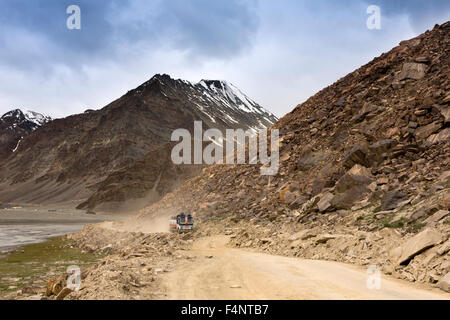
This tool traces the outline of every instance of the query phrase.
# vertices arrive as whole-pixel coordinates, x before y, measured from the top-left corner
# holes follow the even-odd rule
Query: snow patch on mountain
[[[224,80],[202,80],[197,83],[190,83],[193,90],[200,90],[202,95],[202,99],[207,101],[214,102],[220,105],[224,105],[229,108],[234,110],[257,115],[263,118],[269,123],[274,123],[277,119],[275,116],[251,99],[233,84]],[[231,118],[229,114],[225,114],[225,117],[235,123],[238,123],[235,119]]]
[[[46,123],[52,121],[51,117],[29,110],[22,111],[21,109],[14,109],[4,114],[1,118],[3,120],[8,120],[11,124],[12,130],[18,126],[22,126],[27,125],[33,131],[40,127]]]
[[[202,80],[196,83],[180,79],[174,79],[166,74],[157,74],[148,81],[137,88],[128,92],[131,94],[145,95],[150,93],[160,95],[162,98],[176,101],[199,110],[203,114],[206,121],[232,128],[244,123],[246,123],[248,128],[262,128],[269,127],[279,119],[260,105],[251,99],[232,83],[224,80]]]
[[[194,86],[201,86],[208,91],[203,92],[206,96],[212,99],[218,99],[225,104],[231,108],[235,108],[237,106],[243,111],[248,113],[269,114],[269,112],[260,106],[255,102],[248,97],[234,85],[226,81],[222,80],[202,80]],[[210,94],[211,91],[213,95]]]
[[[27,110],[23,112],[25,117],[27,120],[35,123],[41,126],[48,122],[52,121],[52,118],[33,111]]]
[[[17,144],[13,150],[12,151],[13,153],[16,152],[19,146],[21,141],[22,141],[23,137],[23,136],[19,139],[21,140],[18,140]]]

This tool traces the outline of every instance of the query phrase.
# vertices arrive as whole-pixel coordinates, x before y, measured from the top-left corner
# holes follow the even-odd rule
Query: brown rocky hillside
[[[43,203],[89,199],[82,207],[92,209],[102,204],[109,209],[120,208],[125,200],[140,198],[141,207],[150,203],[179,184],[181,180],[196,174],[198,170],[189,167],[180,174],[180,169],[170,165],[165,157],[172,131],[181,127],[192,132],[194,121],[202,121],[204,130],[211,128],[223,129],[228,128],[256,129],[268,126],[276,121],[276,117],[246,96],[233,85],[224,81],[203,80],[198,83],[172,79],[169,75],[158,75],[99,110],[89,110],[83,113],[52,121],[23,138],[17,150],[6,158],[0,166],[0,202]]]
[[[19,148],[21,140],[26,136],[43,125],[52,120],[50,117],[31,111],[23,111],[19,109],[15,109],[6,113],[0,117],[0,164]]]
[[[223,220],[236,246],[257,248],[271,252],[312,258],[337,260],[365,265],[376,264],[383,266],[383,271],[411,281],[442,283],[450,270],[449,250],[450,246],[450,142],[450,21],[414,38],[408,40],[319,92],[277,122],[273,127],[280,129],[280,169],[277,175],[270,178],[259,175],[259,166],[245,165],[228,166],[220,165],[205,168],[201,174],[184,184],[179,190],[167,195],[159,202],[143,210],[139,219],[149,219],[156,214],[175,209],[194,212],[199,220]]]

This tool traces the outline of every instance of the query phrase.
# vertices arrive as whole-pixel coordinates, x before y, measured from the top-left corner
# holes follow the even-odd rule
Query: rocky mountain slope
[[[1,162],[18,149],[21,139],[48,122],[52,120],[49,116],[45,116],[39,113],[31,111],[23,111],[19,109],[14,109],[4,114],[0,119],[0,162]]]
[[[204,129],[215,128],[222,130],[229,128],[256,129],[270,125],[276,120],[274,116],[246,96],[234,86],[224,81],[213,81],[205,80],[196,84],[181,80],[176,80],[167,75],[155,75],[153,78],[100,110],[89,110],[84,113],[55,120],[25,137],[16,151],[7,158],[0,168],[0,200],[6,202],[10,201],[39,203],[83,199],[88,198],[100,187],[99,193],[85,205],[91,209],[105,200],[117,204],[131,198],[139,198],[151,193],[148,201],[153,201],[169,190],[185,176],[191,176],[197,172],[195,168],[189,168],[172,183],[166,177],[160,178],[162,170],[152,162],[159,155],[166,154],[169,146],[171,133],[177,128],[185,128],[192,132],[194,120],[202,120]],[[134,181],[133,177],[142,177],[141,181]],[[176,175],[177,169],[173,169],[172,176]],[[161,165],[167,165],[165,157]],[[118,192],[117,185],[124,186]]]
[[[167,195],[160,201],[142,211],[137,224],[145,225],[154,215],[180,210],[193,212],[200,221],[219,220],[228,227],[235,246],[256,248],[275,253],[319,259],[329,259],[365,265],[377,265],[385,272],[407,280],[436,284],[449,291],[450,281],[450,217],[449,213],[450,201],[450,63],[450,21],[415,38],[408,40],[319,92],[277,122],[273,127],[280,130],[280,169],[277,175],[270,177],[260,175],[260,166],[250,165],[223,166],[217,165],[204,169],[202,174],[188,181],[179,190]]]

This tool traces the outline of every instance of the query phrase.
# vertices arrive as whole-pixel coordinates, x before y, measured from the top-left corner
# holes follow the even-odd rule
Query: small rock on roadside
[[[450,272],[446,274],[438,283],[440,289],[447,292],[450,292]]]

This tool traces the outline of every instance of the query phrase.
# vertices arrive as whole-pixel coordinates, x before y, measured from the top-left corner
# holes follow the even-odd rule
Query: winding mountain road
[[[369,289],[367,283],[370,275],[364,268],[335,262],[310,260],[277,256],[225,247],[228,239],[225,235],[198,239],[194,244],[193,250],[188,252],[194,259],[187,259],[173,271],[166,275],[163,282],[167,292],[167,299],[198,299],[202,300],[215,299],[221,300],[226,299],[268,299],[392,299],[450,299],[450,295],[438,289],[430,289],[382,275],[379,289]]]

